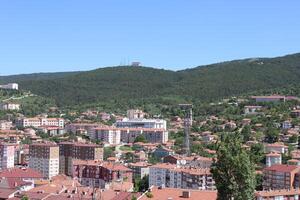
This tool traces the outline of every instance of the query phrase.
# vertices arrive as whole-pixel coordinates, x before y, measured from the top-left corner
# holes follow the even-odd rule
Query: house
[[[266,154],[266,166],[269,167],[273,165],[277,165],[282,163],[282,157],[280,153],[275,152],[271,152],[271,153]]]
[[[245,106],[244,108],[244,112],[246,115],[253,114],[257,114],[260,110],[261,112],[262,106],[258,106],[248,105],[250,106]]]
[[[287,153],[288,149],[288,147],[282,143],[274,143],[270,144],[265,144],[265,152],[267,153],[276,152],[284,154]]]
[[[5,103],[1,103],[0,106],[0,110],[20,110],[20,104],[15,103],[3,102]]]
[[[161,147],[156,148],[153,153],[154,156],[160,159],[167,156],[172,155],[174,155],[174,151],[172,150],[161,146]]]
[[[286,101],[286,97],[285,96],[277,95],[273,95],[269,96],[251,96],[250,98],[256,101],[257,102],[284,102]]]

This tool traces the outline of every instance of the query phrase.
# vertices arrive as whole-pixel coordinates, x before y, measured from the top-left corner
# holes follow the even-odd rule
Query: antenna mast
[[[185,111],[184,126],[184,131],[185,135],[184,148],[185,155],[188,156],[190,155],[190,132],[192,124],[193,119],[192,118],[192,109],[193,105],[191,104],[179,104],[180,108]]]

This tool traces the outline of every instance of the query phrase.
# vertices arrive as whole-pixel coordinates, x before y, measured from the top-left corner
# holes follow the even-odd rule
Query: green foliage
[[[263,162],[264,156],[264,147],[262,143],[257,143],[252,145],[251,144],[250,153],[250,157],[253,163],[257,164],[261,164]]]
[[[255,171],[254,166],[246,150],[242,148],[239,134],[232,134],[228,133],[227,135],[223,134],[217,150],[217,161],[213,165],[211,169],[212,174],[215,181],[218,192],[218,200],[226,200],[230,199],[241,200],[251,200],[254,198],[255,182]]]
[[[104,150],[103,155],[104,160],[107,160],[107,158],[116,156],[114,155],[115,147],[104,147],[104,148],[103,152]]]
[[[138,106],[152,113],[156,113],[158,109],[156,105],[175,105],[181,102],[200,102],[214,100],[235,95],[248,94],[255,92],[264,93],[276,93],[299,94],[300,90],[299,86],[300,76],[299,64],[300,54],[296,54],[271,59],[265,58],[238,60],[193,68],[174,72],[167,70],[142,67],[136,67],[124,66],[103,68],[85,72],[41,74],[37,74],[0,77],[0,82],[18,82],[23,89],[29,90],[36,94],[54,99],[58,106],[76,106],[81,107],[84,105],[98,107],[104,110],[112,110],[119,111]],[[230,114],[236,114],[240,112],[239,108],[230,107],[227,111]],[[218,109],[217,106],[212,109]],[[230,101],[234,102],[234,98]]]
[[[137,177],[135,178],[134,182],[134,186],[135,192],[146,192],[144,191],[148,190],[149,186],[149,175],[144,176],[141,180],[139,177]]]
[[[266,130],[265,133],[265,138],[266,142],[271,143],[277,142],[279,138],[279,130],[277,130],[277,129],[272,126],[274,125],[269,125]]]
[[[147,198],[153,198],[153,194],[151,192],[147,192],[146,195]]]
[[[244,126],[241,132],[242,138],[244,142],[246,142],[250,140],[251,136],[251,127],[249,125],[245,125],[247,126]]]
[[[134,143],[140,142],[145,143],[147,143],[147,141],[144,135],[140,135],[136,137],[134,141]]]

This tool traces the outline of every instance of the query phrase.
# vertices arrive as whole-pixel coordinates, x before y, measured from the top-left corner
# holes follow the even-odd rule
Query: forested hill
[[[187,101],[200,100],[205,101],[262,90],[287,87],[291,85],[300,85],[300,54],[295,54],[274,58],[266,58],[248,59],[226,62],[204,66],[178,71],[173,71],[144,67],[138,67],[124,66],[101,68],[92,71],[67,73],[23,75],[13,76],[0,77],[0,82],[18,82],[22,89],[29,90],[36,94],[48,97],[54,98],[59,105],[72,105],[114,102],[125,103],[151,100],[156,101]]]

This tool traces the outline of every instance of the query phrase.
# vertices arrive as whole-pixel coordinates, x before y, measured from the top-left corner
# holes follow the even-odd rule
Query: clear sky
[[[47,0],[1,0],[0,5],[0,75],[39,72],[70,71],[95,69],[99,67],[119,65],[134,61],[140,61],[143,65],[174,70],[222,61],[251,57],[271,57],[293,53],[300,52],[300,0],[294,0]]]

